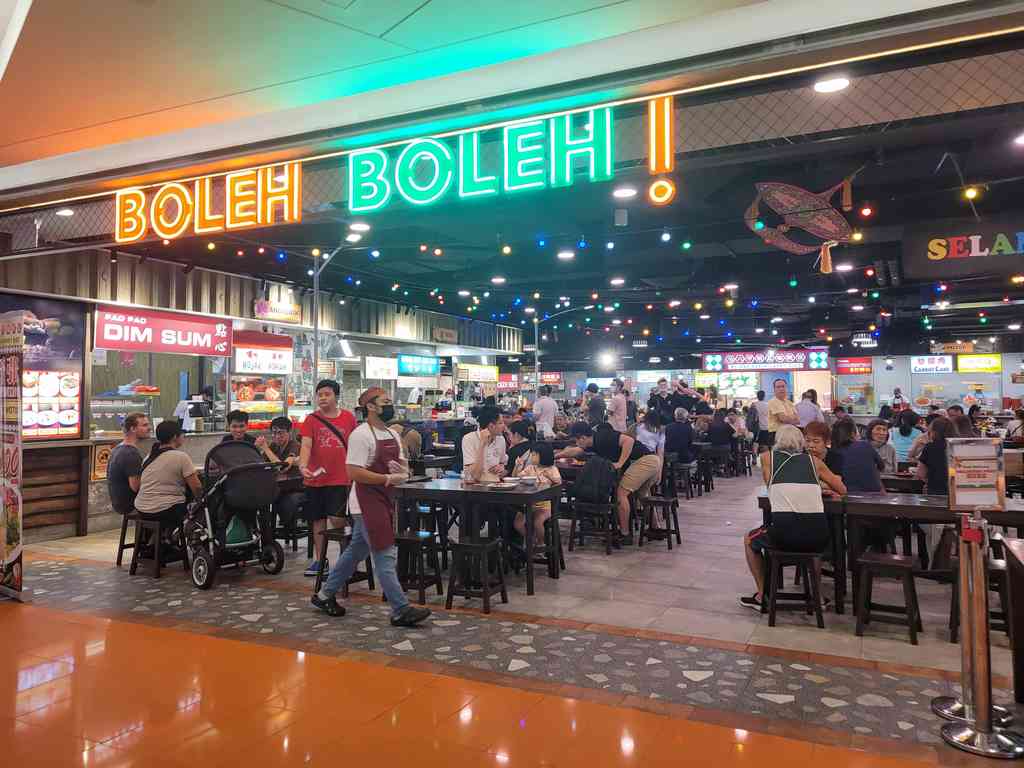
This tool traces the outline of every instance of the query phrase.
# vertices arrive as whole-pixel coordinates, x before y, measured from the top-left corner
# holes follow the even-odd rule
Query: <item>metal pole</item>
[[[313,298],[312,302],[313,322],[313,374],[312,381],[315,388],[319,375],[319,357],[320,353],[319,326],[319,297],[320,293],[319,288],[321,268],[320,265],[315,263],[313,273]],[[315,392],[310,392],[310,399],[315,406]]]
[[[539,320],[535,316],[534,320],[535,342],[534,346],[535,368],[535,399],[539,392],[540,380],[539,357]]]
[[[962,696],[960,702],[952,697],[938,697],[932,703],[933,712],[951,721],[941,728],[941,736],[950,745],[979,756],[1002,758],[1024,758],[1024,736],[992,725],[1009,725],[1013,716],[1004,709],[991,704],[991,665],[989,637],[988,579],[986,557],[988,540],[987,523],[977,509],[973,518],[967,514],[960,515],[960,571],[959,575],[960,599],[962,672],[961,677]]]

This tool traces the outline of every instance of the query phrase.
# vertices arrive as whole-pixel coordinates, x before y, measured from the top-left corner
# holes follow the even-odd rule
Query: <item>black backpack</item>
[[[579,501],[587,503],[606,503],[612,500],[618,483],[618,474],[612,462],[598,456],[594,456],[588,460],[579,473],[572,487],[572,495]]]

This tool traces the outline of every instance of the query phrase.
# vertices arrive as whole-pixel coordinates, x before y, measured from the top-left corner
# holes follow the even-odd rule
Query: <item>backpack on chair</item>
[[[587,503],[608,503],[614,498],[615,490],[618,484],[618,474],[612,462],[600,457],[594,456],[588,460],[581,470],[572,487],[572,495],[579,501]]]

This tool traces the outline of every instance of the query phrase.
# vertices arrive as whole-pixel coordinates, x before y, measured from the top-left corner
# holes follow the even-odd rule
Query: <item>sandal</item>
[[[333,596],[325,600],[320,598],[318,595],[313,595],[311,602],[313,605],[328,615],[334,617],[343,617],[347,610],[335,600],[337,599]]]

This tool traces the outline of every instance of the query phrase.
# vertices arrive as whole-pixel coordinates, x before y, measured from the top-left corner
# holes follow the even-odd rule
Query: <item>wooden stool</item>
[[[407,591],[411,588],[417,588],[420,605],[426,605],[426,591],[428,587],[436,587],[438,595],[443,595],[443,580],[441,572],[440,543],[436,535],[420,536],[417,531],[409,531],[395,536],[398,549],[399,559],[407,563],[406,578],[401,581],[402,588]],[[428,562],[433,569],[432,575],[427,572]]]
[[[821,557],[820,553],[797,553],[768,548],[764,551],[766,575],[765,573],[766,592],[762,605],[762,613],[767,613],[769,617],[769,626],[774,627],[776,623],[776,611],[781,610],[805,610],[808,615],[815,615],[818,628],[825,628],[821,606],[821,591],[820,576],[815,562]],[[784,585],[783,570],[787,566],[796,566],[802,577],[803,591],[799,593],[787,593],[782,591]]]
[[[673,535],[681,546],[681,538],[678,519],[678,500],[674,498],[668,498],[656,496],[644,496],[639,499],[640,513],[640,528],[638,540],[638,547],[643,545],[645,537],[650,538],[652,533],[656,534],[659,539],[662,534],[667,542],[669,551],[673,548]],[[661,511],[665,522],[664,527],[654,525],[656,509]]]
[[[314,585],[314,594],[318,593],[323,583],[326,579],[325,568],[329,543],[335,541],[339,543],[339,557],[351,542],[352,534],[346,532],[344,528],[335,528],[324,531],[324,542],[318,572]],[[346,584],[342,586],[341,593],[343,598],[347,598],[349,593],[349,585],[366,581],[369,590],[375,589],[372,561],[372,557],[368,556],[365,561],[365,571],[360,571],[356,569]]]
[[[585,545],[585,524],[590,525],[592,531],[603,532],[605,539],[606,554],[610,555],[612,551],[612,543],[614,534],[618,527],[618,506],[616,501],[602,503],[582,502],[577,500],[573,502],[575,512],[580,521],[578,530],[580,547]]]
[[[545,550],[543,554],[550,564],[550,558],[557,557],[558,567],[560,571],[566,570],[565,560],[561,540],[561,532],[558,523],[558,519],[550,518],[544,522],[544,532]],[[554,569],[548,568],[553,573]]]
[[[499,537],[472,542],[450,542],[449,546],[453,556],[446,601],[446,609],[451,609],[454,597],[458,595],[466,598],[481,597],[483,601],[483,613],[490,613],[490,595],[500,592],[501,602],[507,605],[508,599],[504,575],[504,560],[502,552],[502,541]],[[497,585],[493,584],[490,577],[489,566],[492,554],[496,559]],[[459,578],[460,572],[462,576],[461,582]]]
[[[857,559],[860,574],[856,631],[856,636],[863,636],[864,626],[872,620],[908,627],[911,644],[917,646],[917,631],[923,631],[913,574],[914,558],[906,555],[872,552],[867,552]],[[873,580],[875,576],[895,578],[902,580],[905,606],[896,606],[872,602],[872,592]],[[882,612],[890,615],[873,615],[873,612]]]
[[[1008,618],[1009,595],[1007,565],[1005,559],[998,559],[990,558],[987,563],[988,581],[988,590],[997,593],[999,597],[999,610],[990,609],[989,613],[991,629],[1004,632],[1010,635],[1010,625]],[[959,558],[953,560],[954,568],[949,620],[950,642],[954,644],[958,642],[958,635],[960,615],[959,592]]]
[[[132,511],[122,516],[122,523],[116,560],[116,564],[119,569],[122,565],[123,553],[127,550],[134,550],[136,545],[134,541],[130,543],[126,543],[128,525],[130,521],[138,521],[138,514],[134,509]]]
[[[153,563],[151,575],[155,579],[159,579],[162,565],[177,561],[177,558],[163,562],[162,539],[163,528],[161,522],[157,519],[149,519],[136,514],[135,525],[135,534],[134,543],[131,547],[133,551],[129,572],[130,576],[136,574],[140,557],[140,550],[143,545],[142,539],[144,531],[150,531],[153,544]],[[181,559],[184,564],[185,571],[189,573],[189,565],[187,555],[182,555]]]
[[[693,471],[695,468],[692,463],[672,462],[672,469],[676,484],[675,489],[676,495],[681,489],[685,494],[687,499],[692,499],[694,490],[693,483]]]

